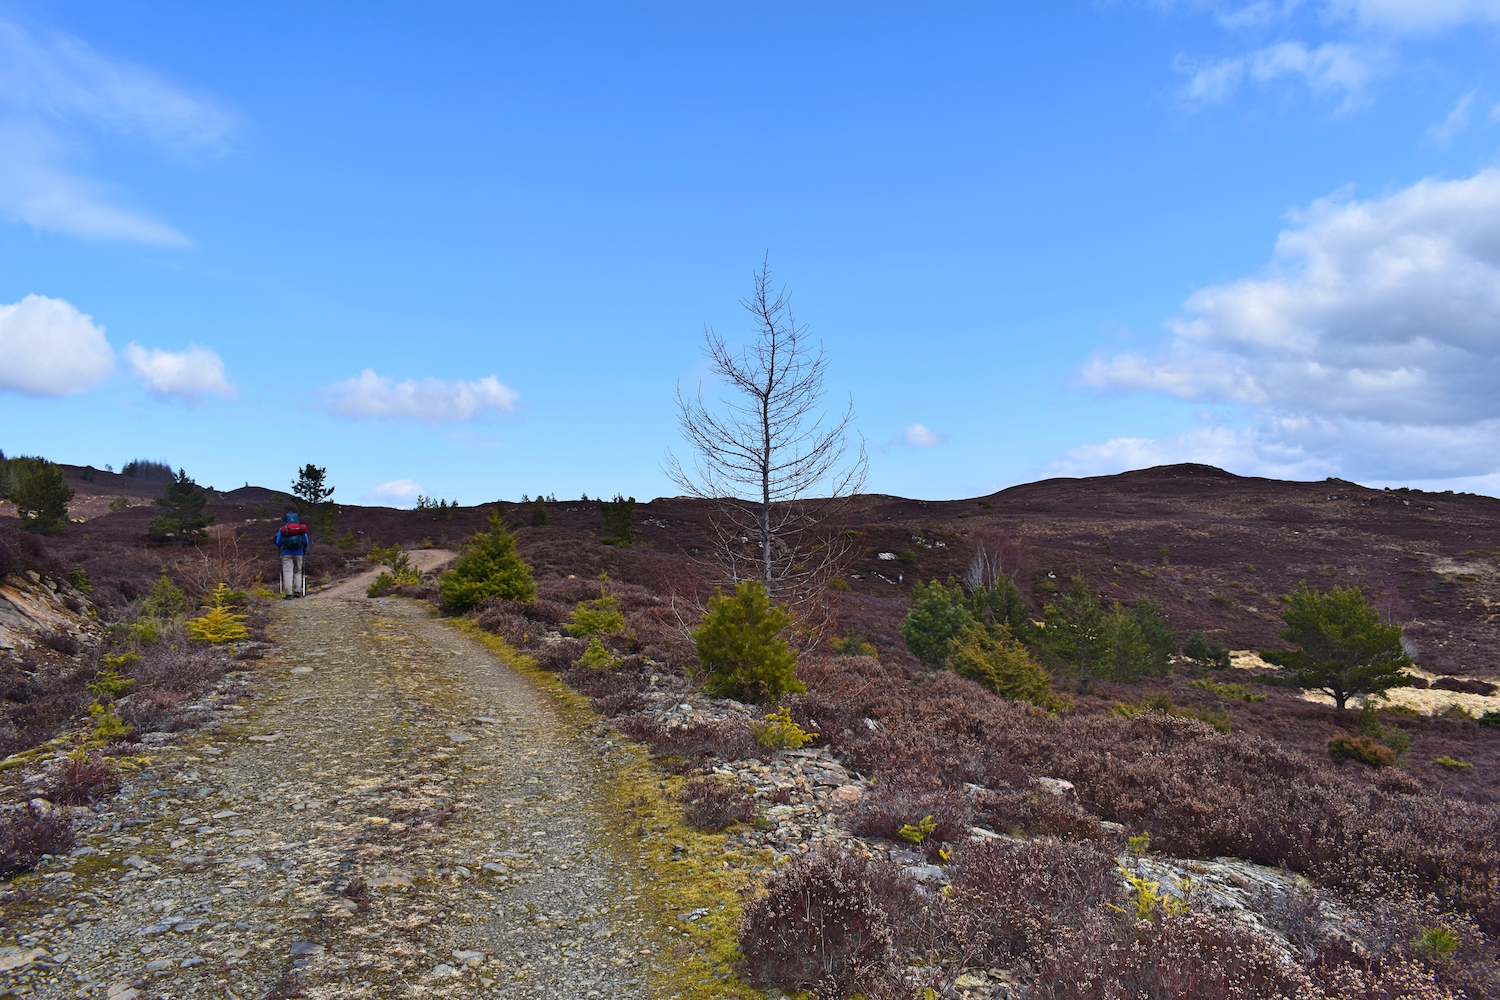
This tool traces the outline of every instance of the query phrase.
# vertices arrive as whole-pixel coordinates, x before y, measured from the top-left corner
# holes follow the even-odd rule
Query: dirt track
[[[120,794],[80,824],[82,854],[63,868],[44,931],[18,942],[64,959],[53,972],[30,980],[38,996],[185,997],[338,996],[626,997],[644,995],[639,980],[651,957],[628,872],[604,838],[604,756],[550,696],[415,601],[364,599],[357,579],[316,597],[277,605],[271,630],[278,647],[257,669],[258,698],[212,729],[171,745]],[[419,551],[422,564],[441,557]]]

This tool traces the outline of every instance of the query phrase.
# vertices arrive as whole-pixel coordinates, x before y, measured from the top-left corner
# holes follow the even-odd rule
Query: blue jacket
[[[289,541],[284,543],[281,530],[279,528],[274,541],[282,555],[308,554],[311,550],[313,542],[310,530],[305,536],[305,547],[292,547]],[[292,513],[287,513],[283,519],[283,524],[299,523],[298,516]]]

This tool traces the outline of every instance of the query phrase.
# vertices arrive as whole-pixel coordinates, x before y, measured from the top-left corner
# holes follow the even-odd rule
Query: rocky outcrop
[[[93,604],[66,581],[42,576],[32,569],[22,575],[11,575],[0,581],[0,650],[15,651],[33,648],[46,636],[66,636],[81,644],[89,644],[96,640],[101,630]]]

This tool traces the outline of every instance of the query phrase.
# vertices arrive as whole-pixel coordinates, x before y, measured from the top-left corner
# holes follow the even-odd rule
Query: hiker
[[[282,524],[274,539],[281,556],[281,575],[283,598],[288,599],[305,595],[305,556],[310,551],[312,540],[308,527],[301,523],[295,513],[289,512],[284,515]]]

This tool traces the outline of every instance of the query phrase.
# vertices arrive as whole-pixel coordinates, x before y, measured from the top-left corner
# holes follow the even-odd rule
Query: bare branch
[[[753,292],[740,303],[752,317],[756,335],[737,353],[711,328],[705,328],[705,355],[729,394],[710,405],[701,389],[690,397],[678,389],[679,424],[692,455],[687,465],[669,451],[663,469],[686,494],[706,501],[721,583],[733,584],[749,576],[760,578],[772,595],[790,605],[800,624],[816,633],[827,621],[827,585],[853,550],[849,538],[834,528],[850,501],[864,488],[869,463],[863,439],[851,441],[854,413],[852,397],[842,413],[830,419],[821,407],[828,360],[820,344],[814,347],[794,318],[787,290],[773,290],[768,262],[755,272]]]

